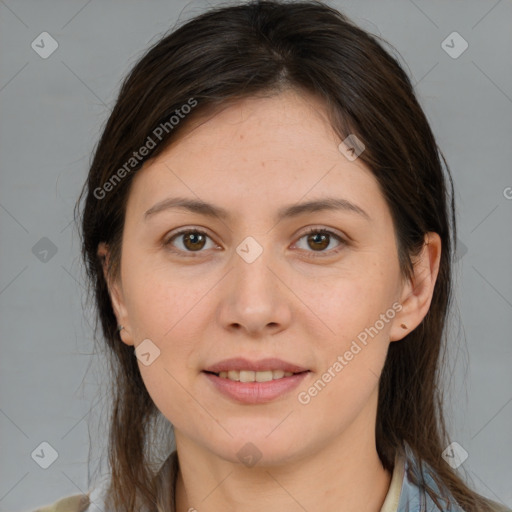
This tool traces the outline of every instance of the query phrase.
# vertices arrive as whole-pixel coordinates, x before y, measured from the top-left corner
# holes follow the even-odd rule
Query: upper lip
[[[237,370],[261,371],[270,370],[282,370],[286,372],[298,373],[308,371],[308,369],[282,360],[277,358],[267,358],[255,361],[240,357],[222,360],[204,369],[204,371],[215,373],[219,373],[224,371]]]

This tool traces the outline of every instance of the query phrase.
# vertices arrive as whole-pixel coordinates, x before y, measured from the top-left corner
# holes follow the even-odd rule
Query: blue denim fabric
[[[434,473],[433,469],[426,463],[422,463],[423,471],[423,479],[419,470],[419,464],[407,443],[403,443],[403,452],[405,455],[405,468],[400,496],[398,506],[396,512],[467,512],[461,508],[450,493],[445,489],[444,495],[446,499],[440,498],[438,499],[440,506],[436,504],[425,489],[427,487],[433,490],[437,496],[441,496],[440,490],[432,477]],[[488,504],[494,512],[512,512],[512,509],[495,501],[487,499]],[[410,476],[414,476],[419,484],[414,484]]]
[[[424,475],[422,479],[418,463],[408,445],[404,443],[405,458],[405,468],[400,497],[397,512],[465,512],[456,502],[453,498],[450,502],[440,499],[438,503],[442,504],[442,508],[438,507],[423,487],[427,486],[438,494],[440,494],[439,488],[432,477],[433,471],[426,463],[423,463],[423,471]],[[418,482],[424,482],[420,487],[412,482],[410,478],[411,475],[415,475]]]

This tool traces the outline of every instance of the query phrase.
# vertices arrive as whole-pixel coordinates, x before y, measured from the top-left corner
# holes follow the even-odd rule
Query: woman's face
[[[270,98],[252,98],[233,105],[195,127],[135,175],[128,201],[123,237],[120,281],[110,290],[124,343],[135,346],[142,379],[157,407],[174,426],[177,441],[194,445],[228,461],[238,462],[248,456],[271,464],[301,458],[349,438],[354,448],[374,437],[378,382],[390,340],[402,339],[405,310],[400,303],[407,292],[401,278],[391,214],[373,175],[359,159],[349,159],[337,148],[341,142],[331,129],[322,105],[315,99],[289,91]],[[211,204],[194,210],[164,204],[175,198]],[[241,382],[204,371],[220,363],[233,379],[262,382]],[[330,199],[338,207],[300,208],[307,203]],[[221,363],[232,358],[245,358],[229,366]],[[213,209],[225,212],[225,216],[212,215]],[[262,359],[280,359],[259,365]],[[177,235],[184,228],[192,233]],[[319,233],[307,234],[313,227]]]

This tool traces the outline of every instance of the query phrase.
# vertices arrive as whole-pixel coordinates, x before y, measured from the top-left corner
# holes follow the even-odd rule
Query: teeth
[[[280,379],[284,377],[288,377],[294,374],[291,372],[285,372],[281,370],[252,371],[244,370],[239,371],[235,370],[231,370],[227,372],[225,371],[218,373],[219,377],[235,381],[246,382],[265,382]]]

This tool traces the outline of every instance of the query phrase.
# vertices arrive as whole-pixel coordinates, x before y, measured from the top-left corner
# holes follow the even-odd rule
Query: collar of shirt
[[[380,512],[464,512],[445,488],[443,498],[439,487],[433,477],[434,472],[430,466],[424,462],[420,465],[417,459],[408,444],[404,442],[396,453],[393,473],[389,489]],[[427,487],[438,496],[439,507],[431,496],[426,490]]]

